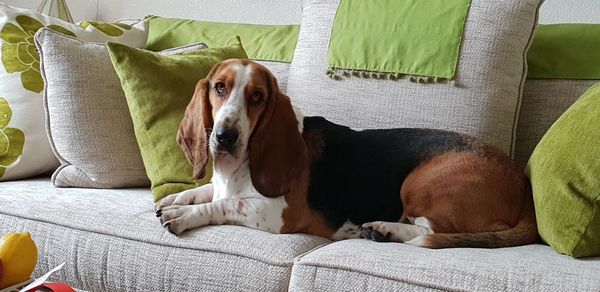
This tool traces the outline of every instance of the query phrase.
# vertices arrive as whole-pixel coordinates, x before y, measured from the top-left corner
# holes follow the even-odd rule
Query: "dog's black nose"
[[[237,141],[239,133],[236,129],[228,128],[218,128],[216,132],[216,138],[219,145],[225,148],[228,148],[234,145]]]

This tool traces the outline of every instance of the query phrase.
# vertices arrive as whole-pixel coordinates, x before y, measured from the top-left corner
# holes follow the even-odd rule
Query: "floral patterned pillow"
[[[60,164],[51,149],[45,129],[45,121],[43,99],[44,82],[40,73],[40,58],[34,42],[34,35],[39,29],[46,27],[67,35],[73,36],[87,41],[103,43],[107,41],[115,42],[137,47],[144,47],[147,39],[147,22],[140,22],[134,25],[114,24],[92,21],[85,21],[76,25],[42,15],[30,10],[17,8],[0,3],[0,181],[26,178],[50,172]]]

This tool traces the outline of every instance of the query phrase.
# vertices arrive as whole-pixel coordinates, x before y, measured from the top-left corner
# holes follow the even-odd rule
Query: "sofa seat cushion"
[[[30,180],[0,183],[0,233],[29,231],[39,248],[39,259],[35,276],[39,276],[66,260],[66,266],[51,279],[66,282],[76,287],[88,290],[120,291],[125,290],[154,291],[208,291],[213,290],[228,291],[239,290],[260,291],[287,290],[294,258],[328,241],[322,238],[304,235],[277,235],[236,226],[215,226],[192,230],[179,237],[174,236],[162,228],[154,214],[151,191],[147,189],[100,190],[96,189],[66,189],[54,188],[48,177]]]
[[[558,254],[545,245],[535,245],[498,249],[450,249],[432,250],[396,243],[377,243],[364,240],[347,240],[330,244],[298,258],[294,265],[290,286],[292,291],[341,291],[350,290],[373,291],[407,291],[422,290],[465,291],[600,291],[600,258],[579,260]]]

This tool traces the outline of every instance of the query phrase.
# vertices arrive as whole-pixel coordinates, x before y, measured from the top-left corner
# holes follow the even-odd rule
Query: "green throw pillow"
[[[590,89],[558,119],[545,135],[537,146],[528,164],[527,173],[531,180],[534,196],[538,227],[541,236],[555,251],[576,257],[600,256],[600,132],[597,127],[600,123],[600,83]]]
[[[221,47],[234,36],[240,36],[241,40],[250,59],[264,61],[291,62],[297,42],[300,26],[296,25],[266,25],[210,22],[171,18],[164,18],[153,16],[149,18],[149,34],[146,49],[154,51],[158,51],[200,42],[204,43],[209,47]]]
[[[600,24],[566,23],[556,24],[539,25],[536,30],[535,36],[528,54],[528,78],[539,79],[554,79],[595,80],[600,79],[600,54],[596,53],[600,50]]]
[[[152,184],[152,190],[156,201],[170,194],[199,186],[208,182],[212,174],[212,169],[207,169],[207,177],[201,181],[192,181],[192,167],[187,161],[176,140],[176,135],[187,105],[191,99],[197,82],[206,76],[213,65],[227,59],[236,58],[247,58],[239,38],[235,38],[228,47],[206,49],[177,55],[165,56],[152,52],[114,43],[107,44],[113,64],[122,84],[133,121],[134,129],[147,174]]]

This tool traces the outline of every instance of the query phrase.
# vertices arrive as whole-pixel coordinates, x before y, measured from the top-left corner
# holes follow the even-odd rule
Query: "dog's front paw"
[[[390,241],[391,235],[391,231],[387,230],[386,225],[382,222],[378,221],[376,222],[366,223],[361,226],[361,237],[378,242],[386,242]]]
[[[160,211],[165,207],[174,205],[175,200],[177,199],[180,194],[178,193],[176,194],[172,194],[166,197],[165,197],[157,202],[156,202],[154,207],[156,212],[158,213]]]
[[[208,186],[204,186],[199,188],[187,190],[182,192],[170,195],[162,199],[155,204],[155,211],[157,212],[162,209],[168,206],[179,205],[187,205],[209,203],[212,199],[212,188],[206,187]]]
[[[156,214],[160,219],[161,224],[170,232],[176,235],[179,235],[185,231],[194,228],[203,226],[207,224],[203,219],[202,215],[197,208],[199,206],[190,205],[186,206],[175,205],[162,208],[157,211]]]

